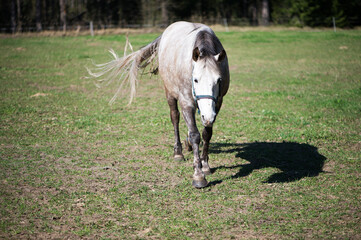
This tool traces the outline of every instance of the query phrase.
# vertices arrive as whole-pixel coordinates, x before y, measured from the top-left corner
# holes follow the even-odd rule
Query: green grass
[[[360,124],[361,108],[361,31],[278,31],[260,32],[256,30],[245,32],[217,32],[228,54],[231,74],[231,85],[216,123],[210,151],[210,164],[214,172],[208,179],[210,186],[200,190],[192,188],[192,153],[185,153],[187,162],[179,164],[172,161],[173,131],[161,81],[158,77],[142,76],[135,101],[131,106],[126,106],[128,99],[126,94],[110,107],[107,103],[116,91],[114,86],[97,90],[92,80],[86,79],[85,65],[91,66],[88,57],[99,63],[110,59],[105,50],[113,48],[121,55],[125,42],[125,36],[1,38],[0,44],[0,238],[47,238],[156,239],[352,239],[361,238]],[[129,37],[135,49],[147,44],[158,34],[142,34]],[[181,132],[184,140],[187,130],[182,119]],[[44,96],[33,96],[40,93]]]

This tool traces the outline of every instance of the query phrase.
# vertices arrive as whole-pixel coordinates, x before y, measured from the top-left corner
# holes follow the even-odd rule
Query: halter
[[[210,99],[214,101],[216,105],[218,100],[219,94],[218,95],[217,98],[212,95],[196,95],[194,87],[193,72],[192,75],[192,80],[191,78],[192,84],[192,90],[193,96],[195,103],[196,106],[198,110],[198,114],[200,114],[200,110],[197,102],[199,101],[197,100],[204,99]],[[221,92],[221,89],[219,85],[219,93]]]

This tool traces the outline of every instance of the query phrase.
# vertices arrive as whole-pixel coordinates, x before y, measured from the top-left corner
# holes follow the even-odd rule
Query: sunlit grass
[[[161,79],[142,75],[135,102],[130,106],[126,106],[128,99],[126,94],[109,107],[108,102],[116,91],[114,86],[97,90],[92,80],[85,79],[86,73],[84,66],[92,64],[88,58],[100,63],[111,59],[106,50],[113,47],[121,56],[125,42],[125,35],[66,37],[0,38],[0,140],[0,238],[160,238],[164,239],[205,238],[213,239],[250,238],[300,239],[309,238],[351,238],[360,236],[360,162],[361,58],[361,31],[296,31],[281,30],[275,31],[217,32],[228,54],[231,73],[231,86],[215,125],[210,152],[210,163],[214,173],[207,178],[210,184],[208,188],[197,190],[191,186],[192,166],[192,153],[185,153],[188,162],[179,164],[172,161],[173,132]],[[158,36],[154,33],[128,36],[135,49],[145,45]],[[187,130],[182,119],[181,124],[181,137],[185,138]]]

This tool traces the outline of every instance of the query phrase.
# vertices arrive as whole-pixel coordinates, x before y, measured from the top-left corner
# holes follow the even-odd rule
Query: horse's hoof
[[[182,162],[186,160],[185,159],[183,155],[175,155],[174,157],[174,161],[178,162]]]
[[[207,180],[205,178],[201,180],[193,180],[192,184],[193,186],[194,187],[198,189],[206,187],[208,184]]]
[[[212,174],[211,170],[209,169],[211,168],[202,168],[202,172],[205,173],[203,174],[207,176]]]
[[[202,159],[202,172],[206,175],[211,175],[212,173],[210,168],[208,164],[208,162],[207,162]]]

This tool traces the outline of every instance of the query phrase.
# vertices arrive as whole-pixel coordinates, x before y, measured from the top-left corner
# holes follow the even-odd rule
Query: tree
[[[257,10],[257,3],[256,1],[252,1],[249,7],[249,11],[250,21],[251,25],[258,25]]]
[[[261,25],[266,26],[270,25],[269,24],[270,13],[269,12],[269,1],[267,0],[262,0],[261,15]]]
[[[168,21],[168,7],[167,0],[162,0],[161,5],[161,10],[162,24],[163,26],[167,26],[169,24]]]
[[[21,18],[22,20],[21,9],[21,4],[20,0],[17,0],[17,31],[20,32],[22,31],[22,22]]]
[[[38,32],[42,31],[41,15],[41,11],[42,7],[41,0],[36,0],[36,28]]]
[[[15,33],[16,27],[16,9],[15,11],[16,5],[15,0],[12,0],[11,3],[11,32],[14,33]]]
[[[63,26],[63,30],[65,33],[66,29],[66,5],[65,0],[59,0],[60,12],[60,17],[61,23]]]

